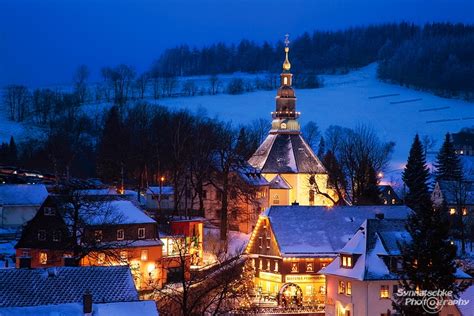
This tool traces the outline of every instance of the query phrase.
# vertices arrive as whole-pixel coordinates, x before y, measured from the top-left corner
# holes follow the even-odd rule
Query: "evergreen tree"
[[[442,290],[451,291],[456,298],[464,288],[464,284],[459,285],[455,283],[456,264],[454,260],[456,255],[456,247],[449,242],[449,227],[445,213],[437,209],[433,209],[429,195],[428,181],[429,173],[425,160],[424,150],[417,134],[410,151],[407,164],[402,176],[408,190],[407,197],[407,203],[413,210],[408,219],[407,229],[411,236],[411,241],[401,244],[402,262],[403,269],[400,275],[402,288],[407,291],[426,290]],[[407,296],[395,296],[393,306],[403,315],[428,315],[424,307],[406,303]],[[440,300],[446,297],[435,297]]]
[[[9,144],[9,163],[14,165],[16,164],[18,159],[17,154],[17,147],[15,142],[13,136],[11,136]]]
[[[381,204],[380,192],[378,186],[378,181],[377,174],[374,168],[370,165],[366,163],[366,182],[358,199],[357,204],[360,205],[376,205]]]
[[[437,170],[436,173],[436,181],[462,181],[462,169],[461,162],[458,156],[456,155],[454,145],[452,141],[449,133],[447,133],[443,144],[437,156],[435,166]]]
[[[98,174],[106,181],[118,181],[120,178],[122,165],[125,161],[125,145],[122,120],[117,106],[113,106],[110,110],[107,116],[102,136],[100,140],[98,151]]]

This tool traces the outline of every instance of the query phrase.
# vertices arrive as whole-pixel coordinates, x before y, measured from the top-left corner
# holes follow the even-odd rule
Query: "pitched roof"
[[[459,199],[463,204],[468,205],[474,205],[474,182],[463,182],[461,187],[458,182],[454,181],[438,181],[439,187],[442,193],[443,197],[447,204],[457,204]]]
[[[158,313],[155,301],[149,300],[143,301],[121,302],[93,304],[92,314],[95,316],[107,316],[111,315],[116,316],[124,316],[137,315],[139,314],[143,316],[158,316]],[[65,304],[22,307],[12,307],[0,308],[0,314],[7,316],[50,316],[54,315],[69,316],[82,316],[84,315],[82,303],[65,303]]]
[[[280,175],[276,175],[270,182],[270,188],[273,189],[291,189],[291,185],[286,182]]]
[[[138,301],[138,296],[129,267],[125,266],[111,266],[107,267],[60,267],[40,269],[0,269],[0,307],[10,307],[33,306],[54,304],[75,303],[82,302],[84,293],[88,291],[92,294],[94,303],[102,303],[128,301]]]
[[[400,252],[399,243],[411,242],[411,237],[405,227],[407,221],[399,219],[367,219],[360,227],[354,235],[339,252],[343,253],[356,254],[354,267],[350,268],[342,268],[339,256],[327,266],[320,271],[322,274],[342,276],[360,280],[382,280],[387,279],[396,280],[400,277],[395,273],[391,272],[385,261],[383,260],[383,256],[399,256]],[[455,275],[460,278],[471,278],[459,269]]]
[[[326,173],[326,170],[320,161],[300,134],[271,133],[268,136],[249,160],[250,165],[264,173]]]
[[[383,213],[386,218],[390,218],[405,219],[411,211],[407,206],[336,206],[332,207],[316,206],[293,206],[272,206],[264,212],[264,216],[268,217],[274,234],[279,246],[281,255],[290,257],[301,256],[335,256],[343,248],[345,244],[353,235],[366,218],[374,218],[375,214]]]
[[[48,195],[45,185],[41,184],[0,184],[0,205],[26,205],[37,206],[41,205]]]

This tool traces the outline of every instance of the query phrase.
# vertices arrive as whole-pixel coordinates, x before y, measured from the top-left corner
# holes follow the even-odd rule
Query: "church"
[[[332,206],[337,198],[335,191],[328,187],[328,174],[324,166],[302,136],[300,125],[298,121],[300,114],[296,109],[296,100],[295,92],[292,86],[293,76],[290,71],[291,67],[289,59],[288,36],[285,41],[285,52],[286,56],[283,66],[283,71],[280,76],[281,84],[276,97],[276,108],[272,115],[272,126],[268,136],[248,161],[250,165],[260,172],[269,183],[269,205],[289,205],[293,203],[304,205]]]

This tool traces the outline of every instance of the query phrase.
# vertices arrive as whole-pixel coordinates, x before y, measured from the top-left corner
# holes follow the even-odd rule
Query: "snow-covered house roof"
[[[254,167],[263,173],[326,173],[326,170],[320,161],[316,156],[310,147],[304,140],[300,134],[273,133],[268,135],[264,141],[253,155],[248,162]]]
[[[383,213],[386,218],[406,219],[411,210],[405,206],[336,206],[332,207],[316,206],[273,206],[266,210],[263,215],[268,217],[273,232],[278,244],[280,252],[283,257],[312,256],[316,257],[321,256],[336,256],[339,251],[343,248],[345,244],[354,234],[362,223],[368,218],[375,218],[376,214]]]
[[[458,301],[457,302],[456,306],[459,311],[463,316],[474,315],[474,285],[469,286],[464,292],[461,293]],[[465,302],[467,302],[467,304],[460,304],[461,300]]]
[[[156,302],[151,300],[146,300],[144,301],[118,302],[112,303],[103,303],[93,304],[92,309],[92,315],[97,316],[128,316],[132,315],[153,316],[159,316],[156,306]],[[83,307],[83,303],[67,303],[63,304],[47,305],[22,307],[12,307],[0,308],[0,315],[9,316],[84,316]]]
[[[138,294],[134,284],[132,275],[128,266],[109,266],[107,267],[60,267],[40,269],[0,269],[0,311],[1,315],[2,308],[9,307],[35,306],[55,304],[76,303],[82,302],[83,296],[87,291],[92,294],[94,303],[104,303],[134,301],[138,301]]]
[[[245,164],[237,167],[233,168],[233,171],[237,173],[243,181],[250,185],[258,187],[261,186],[268,186],[269,182],[262,176],[261,172],[246,162]]]
[[[151,186],[146,190],[146,194],[153,195],[160,195],[158,194],[167,195],[172,195],[174,194],[174,190],[172,186],[163,186],[162,185],[161,190],[159,186]]]
[[[401,256],[399,245],[411,241],[411,237],[405,227],[407,221],[400,219],[388,219],[367,219],[360,227],[354,235],[341,250],[340,253],[353,255],[353,260],[354,264],[352,268],[346,268],[341,266],[341,256],[338,257],[319,272],[326,275],[336,275],[361,280],[383,280],[388,279],[395,280],[400,279],[398,275],[390,270],[384,258],[388,256]],[[460,278],[471,278],[460,270],[458,270],[455,275]]]
[[[0,205],[23,206],[40,206],[46,198],[48,194],[46,187],[42,184],[2,184],[0,187]]]
[[[270,182],[270,189],[291,189],[291,185],[286,182],[280,175],[276,175]]]
[[[82,211],[82,219],[89,225],[100,225],[109,223],[112,224],[133,224],[156,223],[156,221],[149,216],[132,202],[127,200],[115,200],[111,201],[105,201],[99,202],[104,210],[104,212],[97,212],[96,210],[92,210],[92,216],[88,216],[90,211],[85,207]],[[118,222],[114,222],[115,218]]]
[[[474,182],[464,182],[460,183],[455,181],[439,181],[435,184],[435,188],[432,194],[432,198],[436,204],[440,204],[440,202],[445,201],[449,205],[457,204],[460,203],[464,205],[474,205]],[[441,197],[436,196],[441,192]]]

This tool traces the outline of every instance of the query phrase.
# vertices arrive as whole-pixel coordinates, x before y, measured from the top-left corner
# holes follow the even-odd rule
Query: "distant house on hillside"
[[[378,185],[381,200],[384,205],[399,205],[403,203],[403,202],[398,196],[391,185]]]
[[[2,184],[0,187],[0,228],[19,228],[34,217],[39,208],[48,195],[46,187],[41,184]]]
[[[474,182],[437,181],[435,185],[431,197],[434,205],[441,206],[445,203],[449,210],[450,215],[460,214],[461,211],[464,217],[474,212]]]
[[[474,156],[474,132],[462,131],[461,132],[452,134],[453,143],[455,150],[458,155],[461,155]]]
[[[145,205],[148,210],[154,210],[163,209],[161,210],[173,209],[175,205],[174,202],[174,191],[173,187],[169,186],[161,186],[163,187],[155,186],[150,186],[146,191],[145,197],[145,201],[146,201]]]
[[[133,315],[158,316],[155,301],[140,301],[130,270],[127,266],[117,266],[115,267],[61,267],[37,269],[10,269],[0,270],[0,315],[69,315],[73,316],[94,315]]]

